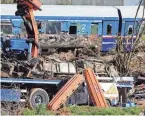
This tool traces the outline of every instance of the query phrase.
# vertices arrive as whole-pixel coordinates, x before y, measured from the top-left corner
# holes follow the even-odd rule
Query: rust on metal
[[[60,108],[67,100],[75,91],[84,81],[84,77],[82,75],[78,74],[75,74],[77,75],[73,75],[75,76],[71,78],[58,92],[50,102],[48,105],[48,109],[56,111],[54,110],[56,110]]]
[[[108,107],[107,103],[106,102],[105,98],[100,85],[92,69],[90,68],[88,68],[84,70],[84,74],[85,78],[88,88],[89,93],[94,103],[97,107]]]

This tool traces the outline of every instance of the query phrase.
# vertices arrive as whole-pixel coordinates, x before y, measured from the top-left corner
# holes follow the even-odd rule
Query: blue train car
[[[58,34],[62,32],[65,32],[70,34],[83,35],[87,35],[91,37],[96,38],[101,37],[102,41],[102,51],[108,51],[116,47],[116,36],[118,32],[119,18],[119,17],[117,9],[118,7],[121,11],[123,21],[122,24],[122,32],[121,34],[125,40],[123,41],[126,43],[131,44],[131,40],[128,39],[128,36],[133,34],[134,32],[133,31],[134,19],[137,8],[136,6],[118,6],[114,7],[108,6],[76,6],[50,5],[43,5],[42,7],[42,11],[39,11],[35,14],[37,22],[41,23],[41,28],[39,28],[40,33],[53,34]],[[20,16],[15,16],[16,7],[17,8],[15,4],[11,5],[7,5],[3,4],[5,5],[1,5],[2,9],[1,18],[2,31],[4,30],[3,27],[7,25],[12,26],[11,30],[13,34],[18,34],[22,32],[23,32],[23,24]],[[136,29],[138,29],[137,26],[141,22],[143,13],[142,12],[143,7],[141,7],[137,17]],[[9,8],[10,9],[5,9],[5,7]],[[135,38],[135,33],[134,36],[133,41]]]

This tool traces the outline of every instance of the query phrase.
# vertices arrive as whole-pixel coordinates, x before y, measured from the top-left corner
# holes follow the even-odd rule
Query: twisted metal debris
[[[1,114],[4,115],[21,115],[22,112],[24,108],[28,106],[27,102],[23,102],[19,101],[15,102],[6,101],[2,101],[1,104]],[[1,89],[10,89],[10,87],[13,91],[14,90],[20,91],[20,86],[16,84],[12,83],[12,84],[5,86],[7,85],[1,85]],[[28,94],[30,93],[23,93],[22,92],[21,97],[27,101],[28,101]]]

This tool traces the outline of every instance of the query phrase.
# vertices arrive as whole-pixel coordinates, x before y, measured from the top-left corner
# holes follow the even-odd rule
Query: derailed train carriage
[[[137,16],[135,26],[135,31],[133,28],[135,15],[137,8],[137,6],[118,6],[114,7],[108,6],[77,6],[49,5],[43,5],[42,8],[43,10],[40,12],[36,12],[35,16],[38,24],[39,30],[42,35],[53,35],[65,34],[81,36],[86,36],[92,39],[100,39],[101,37],[101,51],[105,52],[110,50],[116,47],[116,37],[118,32],[119,20],[119,16],[117,8],[121,10],[122,20],[122,31],[121,35],[125,38],[124,40],[125,44],[131,45],[134,40],[135,39],[138,28],[141,22],[143,17],[141,16],[143,15],[142,11],[143,7],[141,7]],[[9,4],[9,5],[4,4],[0,6],[4,9],[1,14],[1,22],[2,32],[17,35],[24,32],[24,28],[23,23],[20,17],[16,16],[15,17],[16,5]],[[3,7],[6,7],[10,9],[6,9]],[[61,47],[64,46],[63,43]],[[132,37],[128,36],[133,36],[133,39]],[[132,31],[134,30],[135,32]]]

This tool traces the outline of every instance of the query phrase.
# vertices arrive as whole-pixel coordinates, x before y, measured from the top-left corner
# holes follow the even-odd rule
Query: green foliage
[[[23,115],[36,115],[35,112],[35,110],[32,110],[27,108],[23,111]]]
[[[140,114],[140,113],[142,110],[143,109],[139,107],[127,108],[112,107],[108,108],[100,108],[85,106],[81,107],[69,107],[69,109],[72,115],[136,115]]]
[[[97,24],[93,24],[92,26],[91,24],[91,34],[98,34],[98,25]]]
[[[74,107],[72,106],[66,107],[62,109],[61,110],[60,112],[62,113],[58,113],[59,111],[55,113],[46,109],[47,108],[43,105],[41,105],[39,106],[34,110],[33,110],[26,108],[23,113],[23,115],[54,115],[59,114],[57,115],[67,114],[65,113],[72,115],[138,115],[142,112],[145,107],[140,107],[124,108],[117,107],[101,108],[94,107],[92,106],[93,107],[87,106],[74,106]]]
[[[142,40],[145,40],[145,35],[142,35]]]
[[[1,0],[1,4],[13,4],[14,2],[13,1],[15,0]]]
[[[57,1],[56,4],[57,5],[71,5],[72,4],[70,0],[59,0],[61,1]]]
[[[26,108],[23,112],[23,115],[54,115],[54,113],[53,112],[48,110],[45,105],[39,105],[38,108],[37,106],[35,110],[34,110]]]

